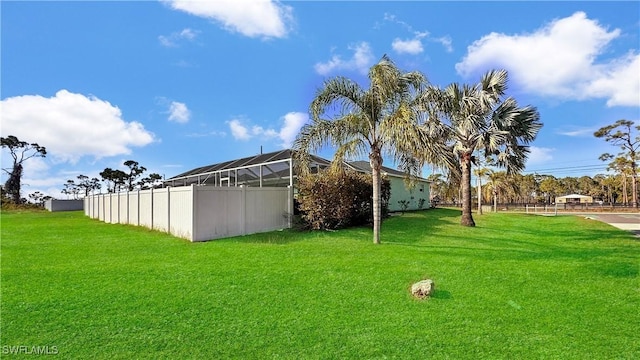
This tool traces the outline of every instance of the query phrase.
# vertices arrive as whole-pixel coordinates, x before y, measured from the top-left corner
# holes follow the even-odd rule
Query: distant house
[[[295,189],[296,175],[292,149],[284,150],[262,154],[205,166],[199,167],[177,175],[164,181],[164,186],[186,186],[193,185],[234,186],[271,187],[291,186]],[[391,183],[391,194],[389,204],[389,211],[413,210],[430,207],[429,198],[430,184],[428,180],[421,178],[415,179],[415,187],[407,187],[404,181],[405,173],[385,166],[381,170]],[[317,172],[328,167],[331,162],[321,157],[312,155],[310,161],[311,172]],[[362,173],[372,173],[369,163],[365,161],[346,162],[347,167]]]
[[[571,195],[560,196],[555,198],[555,202],[558,204],[583,204],[587,203],[588,204],[593,203],[593,197],[591,196],[575,194],[571,194]]]

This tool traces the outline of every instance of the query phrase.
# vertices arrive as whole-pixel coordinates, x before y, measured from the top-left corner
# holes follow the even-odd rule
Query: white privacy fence
[[[293,213],[293,192],[291,187],[261,187],[221,187],[192,185],[183,187],[173,187],[129,192],[102,194],[87,196],[84,200],[85,215],[109,223],[130,224],[166,232],[191,241],[203,241],[221,238],[269,231],[291,227],[291,217]]]

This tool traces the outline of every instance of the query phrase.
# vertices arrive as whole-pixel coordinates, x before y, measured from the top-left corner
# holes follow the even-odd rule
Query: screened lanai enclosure
[[[236,186],[259,187],[282,187],[293,186],[295,177],[293,154],[291,148],[279,151],[262,154],[201,167],[179,174],[164,181],[164,186],[173,186],[204,185],[232,187]],[[320,157],[311,155],[310,166],[313,172],[328,167],[331,162]]]

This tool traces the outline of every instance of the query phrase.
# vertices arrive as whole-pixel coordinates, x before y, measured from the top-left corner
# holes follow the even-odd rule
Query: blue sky
[[[168,178],[191,168],[255,154],[287,148],[308,118],[308,106],[325,79],[346,75],[367,87],[366,70],[387,53],[401,70],[423,72],[431,83],[444,87],[450,83],[475,83],[486,70],[505,67],[510,75],[510,93],[520,104],[537,106],[544,126],[533,145],[525,173],[536,172],[562,177],[601,174],[607,166],[598,160],[599,154],[618,151],[592,134],[597,129],[621,119],[640,121],[640,2],[577,2],[283,1],[215,1],[1,2],[1,133],[48,147],[48,157],[29,159],[25,164],[23,197],[37,190],[60,198],[61,185],[80,174],[95,176],[106,167],[119,168],[128,158]],[[3,151],[2,168],[10,167],[10,157]],[[330,157],[333,153],[328,149],[319,155]]]

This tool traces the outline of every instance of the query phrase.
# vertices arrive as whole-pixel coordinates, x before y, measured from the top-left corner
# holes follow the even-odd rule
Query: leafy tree
[[[138,183],[138,185],[142,190],[154,188],[162,184],[162,179],[163,179],[161,175],[156,173],[151,173],[146,177],[142,178]]]
[[[21,203],[21,181],[23,169],[23,163],[27,160],[34,157],[45,157],[47,152],[45,147],[41,146],[36,143],[27,143],[29,142],[19,140],[16,136],[10,135],[7,137],[1,137],[0,139],[1,147],[8,149],[13,159],[13,164],[10,171],[3,169],[9,176],[9,177],[5,184],[4,189],[8,196],[12,199],[13,203],[17,204]]]
[[[518,192],[517,196],[519,202],[528,204],[532,202],[538,194],[540,192],[539,187],[539,183],[536,175],[532,174],[523,175],[519,174],[514,174],[513,178],[515,183],[517,184]]]
[[[527,144],[533,141],[542,126],[536,108],[530,106],[519,107],[516,101],[510,97],[503,99],[507,88],[507,72],[503,70],[493,70],[486,73],[476,85],[459,85],[454,83],[443,89],[431,87],[423,94],[423,102],[432,119],[428,123],[430,129],[439,129],[452,145],[452,150],[458,159],[461,172],[462,208],[461,224],[465,226],[476,226],[472,216],[471,199],[471,166],[475,161],[474,152],[483,151],[485,155],[495,157],[497,167],[505,168],[508,173],[520,172],[524,167],[529,151]]]
[[[613,124],[603,127],[594,133],[594,137],[602,138],[614,145],[619,147],[622,151],[617,155],[628,161],[629,171],[632,178],[632,197],[633,207],[637,209],[639,205],[638,198],[638,162],[640,159],[640,125],[634,126],[634,121],[624,120],[617,121]],[[613,157],[608,154],[604,154],[601,158],[609,159]],[[636,135],[633,134],[635,128]]]
[[[63,188],[62,193],[72,197],[72,199],[77,199],[79,194],[80,190],[79,186],[72,180],[70,179],[65,183]]]
[[[45,201],[46,201],[52,198],[53,197],[44,194],[39,191],[35,191],[35,192],[28,195],[29,199],[35,204],[39,206],[44,206]]]
[[[102,186],[99,179],[94,177],[90,179],[89,177],[81,174],[77,176],[78,181],[79,181],[77,185],[81,190],[81,192],[83,192],[85,197],[89,195],[92,191],[101,189]]]
[[[630,160],[622,156],[615,157],[614,155],[607,153],[600,155],[599,159],[603,161],[607,161],[611,160],[607,167],[607,171],[613,171],[620,176],[621,179],[620,182],[622,186],[622,203],[626,205],[630,204],[629,203],[628,196],[628,189],[627,187],[628,179],[631,175],[631,170],[632,168]]]
[[[560,187],[564,190],[561,190],[565,193],[563,195],[575,194],[580,192],[579,187],[578,179],[574,177],[565,177],[560,179],[561,186],[560,184]]]
[[[117,169],[115,170],[110,168],[106,168],[99,174],[105,182],[107,186],[107,191],[111,193],[112,192],[116,192],[120,190],[126,183],[127,175],[124,171]]]
[[[420,72],[403,72],[385,55],[379,62],[371,67],[368,74],[370,85],[366,90],[354,81],[343,77],[338,77],[327,80],[315,96],[310,106],[310,111],[312,123],[304,126],[295,141],[294,146],[301,172],[308,172],[309,153],[318,151],[327,144],[337,147],[333,161],[334,167],[340,166],[345,158],[368,155],[373,177],[373,243],[380,244],[381,204],[381,169],[384,154],[401,161],[407,160],[406,152],[420,137],[415,126],[417,116],[414,98],[426,82],[425,78]]]
[[[544,175],[540,183],[540,190],[544,194],[545,198],[545,203],[549,204],[553,201],[555,201],[555,197],[564,192],[561,187],[561,184],[559,180],[553,176],[549,175]]]
[[[99,179],[94,177],[90,179],[88,176],[81,174],[77,176],[78,183],[71,179],[66,182],[62,191],[62,193],[66,194],[71,195],[76,199],[81,192],[85,197],[95,190],[99,190],[102,186]]]
[[[128,167],[129,171],[126,175],[125,180],[128,191],[134,191],[135,181],[146,171],[146,167],[140,166],[138,162],[133,160],[128,160],[124,162],[124,165]]]
[[[490,194],[493,201],[493,211],[497,213],[497,206],[499,202],[499,197],[504,194],[510,192],[515,194],[518,190],[517,184],[513,180],[512,176],[503,171],[496,172],[491,170],[488,174],[488,181],[484,189]]]
[[[444,179],[443,180],[444,175],[439,173],[430,174],[427,179],[430,183],[430,194],[431,200],[436,197],[440,198],[440,199],[444,198],[445,189],[446,187],[446,183]]]

